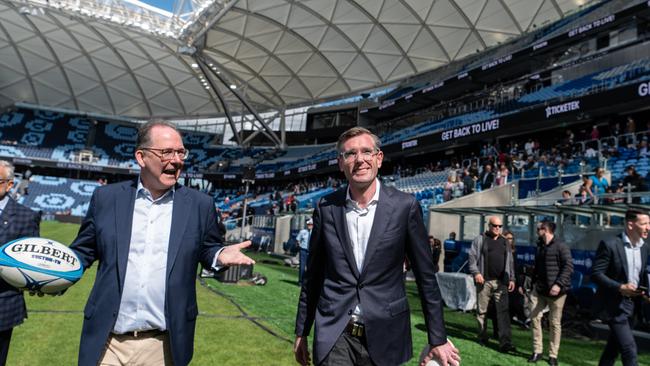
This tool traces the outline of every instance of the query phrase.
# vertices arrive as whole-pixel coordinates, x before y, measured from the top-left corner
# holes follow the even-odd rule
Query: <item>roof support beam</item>
[[[204,62],[202,59],[196,58],[198,65],[210,86],[215,92],[218,98],[221,103],[223,108],[226,115],[227,120],[236,139],[238,145],[242,146],[242,142],[241,137],[238,133],[231,114],[227,103],[223,95],[219,89],[210,76],[211,72],[209,71],[210,69]]]

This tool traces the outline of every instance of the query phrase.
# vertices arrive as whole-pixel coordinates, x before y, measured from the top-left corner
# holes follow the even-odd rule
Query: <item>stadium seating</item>
[[[65,214],[73,216],[85,216],[92,194],[97,187],[102,185],[95,181],[35,175],[30,178],[28,194],[20,197],[18,201],[23,204],[33,209],[40,210],[47,213],[53,213]]]

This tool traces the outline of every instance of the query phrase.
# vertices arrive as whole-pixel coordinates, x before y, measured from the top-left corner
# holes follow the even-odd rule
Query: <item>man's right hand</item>
[[[482,275],[479,273],[477,273],[474,277],[475,283],[479,285],[482,285],[484,283],[484,279]]]
[[[308,342],[307,337],[297,336],[295,340],[293,349],[296,361],[302,366],[306,366],[310,365],[310,357],[308,349]]]
[[[638,291],[637,290],[635,285],[631,283],[627,283],[620,286],[619,290],[623,296],[631,297],[635,297],[640,295],[642,293]]]

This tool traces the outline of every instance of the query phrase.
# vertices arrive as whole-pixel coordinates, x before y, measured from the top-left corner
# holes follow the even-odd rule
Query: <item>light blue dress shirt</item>
[[[165,301],[167,256],[172,219],[173,204],[175,189],[171,189],[158,199],[154,200],[150,192],[139,181],[136,193],[133,215],[130,246],[128,256],[128,261],[118,316],[113,331],[117,334],[133,331],[149,330],[154,329],[167,330],[164,309]]]
[[[632,245],[630,238],[624,232],[622,237],[624,242],[625,253],[628,266],[628,282],[638,286],[640,280],[639,276],[642,269],[642,265],[641,248],[644,244],[643,238],[640,238],[638,242]]]
[[[311,230],[305,229],[301,229],[303,230],[300,230],[296,237],[297,242],[298,241],[300,249],[307,250],[309,250],[309,243],[311,234]]]

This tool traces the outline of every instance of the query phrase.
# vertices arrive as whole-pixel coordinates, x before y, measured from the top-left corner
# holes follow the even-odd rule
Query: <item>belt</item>
[[[363,323],[355,322],[351,320],[350,321],[345,328],[345,332],[353,337],[362,338],[365,336],[365,327]]]
[[[145,330],[131,331],[120,334],[113,333],[114,336],[123,336],[137,338],[146,338],[155,337],[164,334],[165,332],[158,329],[152,329],[150,330]]]

